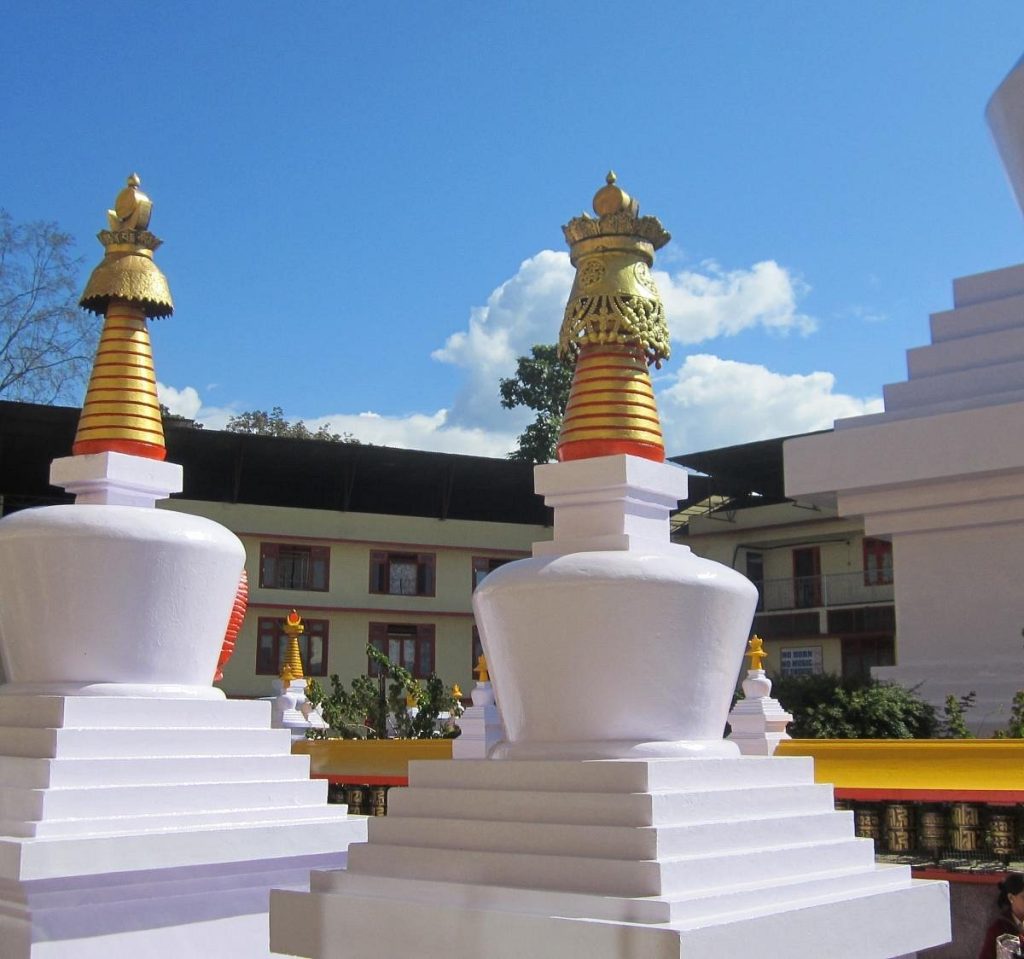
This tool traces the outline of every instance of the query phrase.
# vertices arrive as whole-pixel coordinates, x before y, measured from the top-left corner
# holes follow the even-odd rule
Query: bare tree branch
[[[101,321],[77,307],[76,298],[81,260],[73,255],[74,240],[54,223],[38,222],[15,224],[9,214],[0,208],[0,398],[36,402],[80,402],[82,389],[90,371]]]

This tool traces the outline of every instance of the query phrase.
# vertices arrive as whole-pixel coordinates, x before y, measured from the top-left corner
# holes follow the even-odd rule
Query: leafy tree
[[[74,239],[53,223],[39,222],[15,224],[8,213],[0,209],[0,398],[43,403],[80,401],[82,387],[89,373],[96,347],[100,323],[96,317],[77,307],[80,259],[73,256]]]
[[[230,417],[224,430],[232,432],[302,439],[312,439],[354,444],[359,444],[359,440],[347,432],[341,434],[330,431],[326,425],[322,425],[314,431],[309,429],[301,419],[294,422],[286,420],[281,407],[275,405],[269,413],[263,410],[247,411]]]
[[[795,718],[788,732],[795,738],[930,738],[938,732],[939,726],[934,707],[920,699],[914,690],[874,680],[846,679],[830,674],[773,679],[773,694]]]
[[[1011,707],[1011,714],[1009,724],[1005,729],[997,730],[993,733],[994,738],[1008,738],[1019,739],[1024,738],[1024,690],[1019,690],[1014,696]]]
[[[951,694],[946,697],[943,709],[944,717],[940,724],[940,738],[964,739],[974,738],[966,723],[966,712],[973,707],[976,697],[975,690],[958,698]]]
[[[501,404],[504,408],[511,409],[522,405],[534,410],[538,415],[517,439],[517,449],[509,454],[510,459],[542,464],[553,459],[571,384],[573,366],[559,359],[555,345],[533,345],[531,355],[518,357],[515,377],[502,379],[499,385]]]
[[[935,735],[938,726],[934,707],[919,698],[913,690],[894,684],[873,681],[861,688],[850,691],[841,687],[837,688],[833,699],[807,709],[807,726],[813,738],[848,739],[900,739],[929,738]]]
[[[195,429],[203,429],[205,425],[185,416],[171,412],[165,404],[160,403],[159,407],[162,419],[166,423],[170,423],[189,427]]]

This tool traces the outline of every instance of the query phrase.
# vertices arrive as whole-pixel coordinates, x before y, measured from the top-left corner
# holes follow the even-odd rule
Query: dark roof
[[[188,424],[165,422],[167,459],[184,466],[184,489],[179,498],[199,500],[497,522],[548,524],[550,512],[533,490],[533,466],[511,460],[312,440],[300,440],[192,428]],[[79,409],[0,401],[0,490],[4,512],[35,505],[72,501],[70,497],[48,483],[50,460],[70,454],[79,415]]]
[[[783,454],[783,443],[792,437],[786,436],[671,457],[672,461],[707,475],[703,483],[700,477],[691,477],[689,502],[696,502],[701,498],[699,494],[724,496],[732,500],[730,509],[741,508],[745,505],[765,505],[786,501],[784,485]]]

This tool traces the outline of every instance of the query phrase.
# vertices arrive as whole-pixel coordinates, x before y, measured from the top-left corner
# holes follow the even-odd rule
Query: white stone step
[[[953,290],[954,302],[957,307],[1006,298],[1018,294],[1024,293],[1024,264],[1016,264],[1011,266],[963,276],[953,280]]]
[[[44,696],[0,695],[0,726],[68,728],[186,728],[191,727],[249,729],[270,728],[270,702],[256,700],[203,700],[102,696]]]
[[[770,882],[811,873],[840,872],[870,868],[874,860],[871,840],[851,839],[804,843],[674,858],[661,861],[632,861],[564,856],[458,850],[364,843],[350,845],[348,867],[351,872],[403,878],[430,879],[631,897],[664,895],[671,896],[730,887],[739,875],[750,881]]]
[[[963,370],[981,368],[1008,361],[1024,359],[1024,324],[1008,329],[974,335],[907,350],[907,366],[910,379]]]
[[[170,762],[165,759],[147,758],[113,759],[59,759],[0,756],[0,783],[10,786],[29,788],[116,785],[147,785],[193,783],[297,780],[309,777],[309,757],[301,755],[277,755],[179,757]]]
[[[326,803],[327,783],[323,780],[304,779],[285,781],[94,787],[45,789],[22,789],[0,786],[0,818],[18,821],[102,817],[137,814],[141,810],[151,813],[180,813],[196,810],[208,811],[264,807],[303,806]]]
[[[60,758],[139,758],[156,757],[289,755],[291,747],[290,730],[281,729],[46,729],[0,727],[0,756]]]
[[[154,831],[187,830],[197,827],[221,826],[231,828],[243,826],[274,825],[283,826],[292,821],[335,820],[348,808],[340,805],[329,805],[325,802],[320,804],[283,806],[279,807],[237,808],[197,812],[127,815],[109,817],[53,819],[41,821],[19,821],[0,819],[0,834],[15,837],[52,838],[134,834]]]
[[[195,826],[188,829],[65,838],[0,838],[0,880],[24,881],[209,865],[216,863],[240,863],[312,855],[344,849],[348,843],[366,836],[366,817],[348,817],[341,811],[332,819],[319,812],[315,816],[296,819],[285,823]],[[344,809],[333,805],[331,811]]]
[[[412,817],[516,822],[527,818],[532,822],[619,826],[651,826],[713,821],[725,818],[739,819],[773,815],[810,814],[833,809],[832,787],[824,784],[762,786],[755,791],[734,788],[700,791],[667,791],[652,793],[581,793],[525,790],[497,791],[483,789],[395,788],[388,793],[389,817]]]
[[[899,888],[853,895],[841,892],[811,904],[798,902],[752,922],[753,906],[730,920],[698,922],[696,928],[682,928],[672,924],[637,924],[519,912],[513,908],[467,909],[461,902],[404,902],[399,910],[390,899],[285,891],[271,892],[271,949],[314,959],[353,959],[368,954],[397,957],[415,953],[422,959],[447,959],[452,956],[485,956],[489,959],[565,959],[570,956],[592,959],[708,959],[750,955],[762,959],[792,959],[803,956],[833,959],[890,959],[949,940],[948,894],[944,883],[912,883]]]
[[[984,397],[1018,389],[1024,384],[1024,360],[1015,360],[988,366],[982,369],[943,373],[899,383],[884,385],[883,390],[886,411],[895,411],[928,407],[933,404],[965,399]]]
[[[931,342],[938,343],[1005,329],[1024,324],[1024,293],[1019,293],[1001,298],[962,306],[952,310],[936,312],[930,315]]]
[[[441,787],[451,789],[538,790],[565,792],[595,792],[630,793],[670,789],[709,789],[733,787],[755,788],[765,785],[813,783],[813,764],[808,757],[743,758],[567,761],[497,761],[488,760],[416,761],[409,764],[409,782],[412,787]]]
[[[388,816],[375,819],[369,823],[369,841],[374,844],[394,844],[448,850],[471,850],[636,860],[660,859],[769,845],[848,838],[853,832],[852,812],[823,811],[819,813],[771,817],[762,815],[757,818],[674,826],[626,827],[483,821],[479,820],[425,819]]]
[[[728,889],[676,899],[659,896],[633,898],[450,882],[441,882],[351,873],[348,869],[313,872],[310,877],[311,892],[349,897],[386,899],[394,903],[397,911],[404,902],[441,905],[459,904],[470,910],[495,909],[538,915],[582,917],[619,922],[658,923],[735,915],[747,916],[750,912],[749,893],[755,893],[760,907],[787,905],[818,899],[825,890],[834,896],[901,888],[909,884],[911,876],[908,866],[877,865],[869,869],[822,875],[813,873],[767,885],[759,881],[747,882],[740,879]]]

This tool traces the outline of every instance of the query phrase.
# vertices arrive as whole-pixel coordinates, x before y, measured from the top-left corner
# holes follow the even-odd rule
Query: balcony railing
[[[892,576],[886,571],[861,571],[780,578],[771,578],[755,583],[759,591],[758,610],[763,611],[773,611],[816,608],[891,602],[894,596]]]

